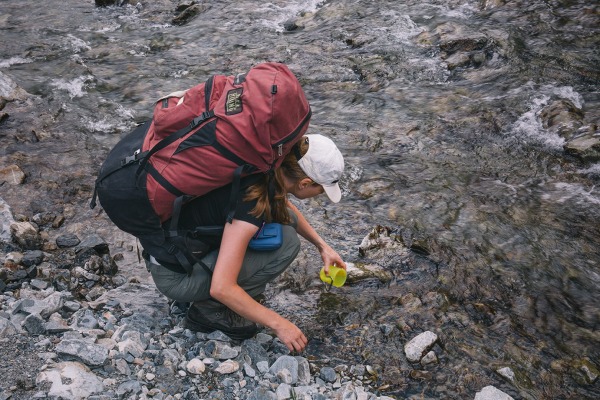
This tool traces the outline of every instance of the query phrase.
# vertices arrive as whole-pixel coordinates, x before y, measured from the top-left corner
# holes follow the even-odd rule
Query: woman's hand
[[[329,266],[334,265],[345,270],[346,270],[346,264],[335,250],[325,243],[319,250],[321,256],[324,263],[324,269],[325,273],[329,276]]]
[[[278,325],[274,330],[277,336],[287,347],[290,351],[294,351],[301,352],[306,346],[308,342],[307,338],[299,328],[291,322],[286,319],[282,317]]]

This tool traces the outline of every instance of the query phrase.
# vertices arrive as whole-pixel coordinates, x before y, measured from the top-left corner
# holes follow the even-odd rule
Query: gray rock
[[[49,398],[76,399],[85,399],[96,393],[102,393],[104,389],[102,381],[85,366],[77,362],[62,362],[51,366],[39,374],[36,379],[36,384],[48,383],[51,385],[46,396]]]
[[[275,393],[278,400],[286,400],[292,398],[296,398],[294,393],[292,391],[292,386],[291,386],[287,383],[281,383],[277,388],[276,393]]]
[[[515,377],[515,375],[513,371],[510,367],[504,367],[497,370],[496,371],[498,374],[505,378],[509,381],[513,383],[514,383]]]
[[[258,387],[248,396],[247,400],[277,400],[277,398],[276,394],[266,388],[262,387]]]
[[[6,318],[2,317],[0,317],[0,338],[6,338],[13,335],[17,334],[17,331],[13,324]]]
[[[296,359],[298,363],[298,378],[297,385],[307,385],[311,382],[311,378],[310,367],[308,360],[304,357],[296,356]]]
[[[206,344],[204,348],[205,352],[208,357],[212,357],[216,359],[224,360],[228,359],[232,359],[238,356],[239,352],[237,349],[233,348],[227,344],[219,341],[213,340],[209,340]]]
[[[324,381],[330,383],[336,382],[337,376],[336,372],[333,368],[326,366],[322,368],[321,368],[319,376]]]
[[[498,389],[493,386],[485,386],[481,391],[476,393],[474,400],[514,400],[512,397]]]
[[[37,314],[29,314],[23,321],[21,324],[24,330],[28,332],[31,335],[40,335],[46,333],[45,322],[42,317]]]
[[[38,265],[43,261],[44,257],[44,253],[40,250],[31,250],[25,252],[21,261],[22,265],[23,265],[27,267]]]
[[[268,372],[269,370],[269,365],[268,361],[261,361],[255,364],[258,370],[261,374],[264,374]]]
[[[252,366],[246,363],[245,362],[243,366],[244,370],[244,374],[247,376],[252,378],[256,376],[256,372],[252,367]]]
[[[116,392],[121,398],[125,398],[125,396],[130,397],[134,397],[138,394],[141,393],[142,389],[140,382],[136,380],[131,380],[121,383],[117,388]]]
[[[290,371],[284,368],[284,369],[279,370],[276,375],[279,382],[285,384],[291,384],[292,382],[292,375]]]
[[[74,247],[80,244],[80,239],[74,234],[64,234],[66,235],[61,235],[56,238],[56,243],[59,248],[63,248]]]
[[[278,358],[269,369],[269,373],[270,373],[276,377],[281,370],[286,369],[290,372],[292,379],[291,383],[295,384],[298,379],[298,361],[294,357],[285,355]]]
[[[56,346],[56,352],[66,360],[73,360],[80,361],[89,366],[95,367],[104,365],[108,359],[108,350],[103,346],[80,339],[69,339],[63,340]]]
[[[215,340],[223,342],[229,342],[232,340],[226,334],[222,332],[217,330],[212,332],[207,335],[207,339],[211,340]]]
[[[30,282],[31,287],[36,289],[39,290],[44,290],[48,288],[50,283],[44,280],[36,279],[32,279]]]
[[[97,319],[94,315],[92,310],[88,309],[83,309],[76,312],[73,317],[73,321],[72,325],[74,329],[82,328],[83,329],[94,329],[98,328],[99,324]]]
[[[267,361],[269,360],[267,351],[258,340],[248,339],[243,342],[241,348],[241,354],[249,356],[251,361],[252,365],[256,365],[259,361]]]

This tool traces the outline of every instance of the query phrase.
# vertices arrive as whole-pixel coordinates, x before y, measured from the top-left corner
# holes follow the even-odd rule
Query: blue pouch
[[[262,227],[259,230],[254,237],[250,240],[249,244],[249,248],[258,251],[270,251],[278,249],[282,244],[282,228],[281,224],[277,223],[263,223]]]

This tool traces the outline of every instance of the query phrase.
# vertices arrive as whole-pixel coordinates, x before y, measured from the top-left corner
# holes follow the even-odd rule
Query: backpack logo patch
[[[237,88],[229,91],[227,94],[225,106],[225,111],[226,115],[232,115],[240,113],[243,111],[241,95],[242,97],[243,88]]]

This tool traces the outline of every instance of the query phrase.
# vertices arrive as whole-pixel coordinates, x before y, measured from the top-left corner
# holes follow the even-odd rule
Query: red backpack
[[[178,231],[177,224],[179,210],[186,201],[233,182],[233,193],[237,193],[236,186],[242,176],[262,172],[268,172],[279,166],[294,144],[301,138],[308,128],[311,111],[299,82],[287,66],[277,63],[264,63],[253,67],[248,73],[235,76],[215,75],[203,83],[181,92],[174,93],[161,99],[156,103],[152,120],[138,127],[114,146],[103,164],[97,179],[91,207],[96,205],[96,196],[109,217],[119,228],[139,238],[144,249],[157,259],[168,261],[175,260],[190,272],[191,265],[197,261],[190,253],[185,242],[187,233]],[[162,224],[171,217],[170,228],[164,230]],[[229,223],[233,217],[233,207],[230,206]]]

